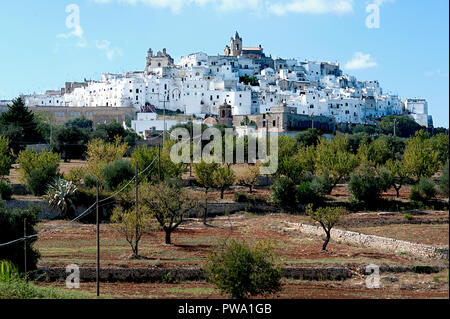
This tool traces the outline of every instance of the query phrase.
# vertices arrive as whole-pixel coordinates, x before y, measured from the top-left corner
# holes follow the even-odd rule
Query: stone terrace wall
[[[436,259],[449,259],[449,247],[438,247],[413,243],[405,241],[372,235],[367,235],[355,232],[332,228],[331,232],[331,240],[336,242],[360,245],[364,245],[365,247],[374,248],[397,253],[406,252],[418,257]],[[324,235],[324,230],[320,227],[311,225],[296,223],[286,222],[284,223],[304,233],[320,236]]]

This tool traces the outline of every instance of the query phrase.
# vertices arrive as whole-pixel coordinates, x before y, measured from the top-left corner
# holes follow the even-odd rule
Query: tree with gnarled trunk
[[[169,245],[171,244],[171,234],[184,222],[184,218],[192,211],[197,209],[199,205],[199,201],[197,197],[177,185],[173,185],[162,182],[154,185],[147,184],[143,184],[140,190],[143,207],[151,216],[155,218],[165,233],[165,243]]]
[[[396,192],[396,198],[400,198],[400,190],[402,186],[406,184],[410,178],[410,173],[403,162],[398,160],[388,160],[386,163],[385,168],[390,172],[392,176],[394,181],[393,181],[392,185]]]
[[[345,208],[341,207],[321,207],[314,210],[311,204],[307,206],[306,211],[307,215],[312,219],[320,224],[326,234],[326,238],[324,242],[322,247],[322,251],[326,251],[326,248],[330,240],[331,236],[331,230],[335,225],[338,221],[343,213],[345,212]]]

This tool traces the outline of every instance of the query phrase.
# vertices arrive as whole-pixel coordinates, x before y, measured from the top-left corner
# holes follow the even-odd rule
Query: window
[[[140,100],[139,99],[139,96],[136,96],[136,101]]]
[[[139,93],[139,89],[136,89],[136,93],[138,94]]]
[[[276,127],[276,120],[273,120],[273,127]]]
[[[266,127],[266,121],[263,121],[262,123],[263,127]]]

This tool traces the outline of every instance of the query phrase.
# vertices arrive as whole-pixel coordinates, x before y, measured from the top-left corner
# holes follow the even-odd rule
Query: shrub
[[[449,162],[447,161],[444,167],[444,169],[441,177],[439,183],[439,190],[442,196],[449,197]]]
[[[296,198],[299,203],[304,204],[316,203],[320,201],[322,197],[321,189],[320,187],[316,187],[317,185],[316,183],[314,188],[312,182],[302,182],[297,188]]]
[[[17,267],[11,262],[7,260],[1,260],[0,263],[0,282],[8,282],[17,278],[19,278],[19,272]]]
[[[24,228],[24,221],[26,218],[26,227],[27,235],[35,235],[36,233],[35,227],[37,222],[37,218],[38,210],[33,207],[23,210],[16,209],[12,210],[7,209],[0,201],[0,243],[8,242],[19,238],[23,238]],[[8,260],[19,267],[19,271],[24,271],[24,260],[23,241],[20,245],[21,249],[19,249],[17,244],[2,247],[0,250],[0,260]],[[39,252],[32,246],[37,239],[38,238],[34,237],[27,240],[27,270],[31,271],[36,269],[36,265],[39,257]]]
[[[328,170],[324,169],[322,175],[315,177],[311,180],[312,185],[310,186],[316,191],[314,192],[319,192],[323,194],[331,194],[333,188],[333,184],[331,179],[328,173]]]
[[[97,179],[93,176],[89,174],[85,174],[83,182],[85,187],[89,188],[93,188],[96,187],[97,183]]]
[[[248,201],[248,197],[246,193],[242,192],[235,192],[234,195],[234,201],[237,202],[241,203],[246,202]]]
[[[85,175],[83,168],[72,168],[68,173],[64,175],[65,180],[69,181],[78,186],[80,185]]]
[[[120,159],[104,167],[102,171],[102,177],[106,187],[110,191],[114,190],[125,181],[132,179],[135,173],[129,161]]]
[[[59,154],[51,152],[44,152],[38,153],[31,150],[27,150],[19,153],[17,160],[20,166],[20,171],[22,178],[25,182],[28,190],[37,196],[42,196],[46,192],[48,185],[57,175],[60,158]]]
[[[419,201],[426,202],[435,197],[437,193],[436,186],[432,179],[422,177],[424,178],[421,178],[418,184],[414,186],[411,190],[410,196],[410,200],[415,201]]]
[[[387,188],[387,184],[389,183],[388,179],[387,171],[382,171],[380,177],[380,171],[378,175],[375,169],[371,167],[366,163],[365,163],[353,173],[351,175],[349,184],[349,188],[351,192],[353,197],[358,201],[364,202],[366,204],[374,204],[381,197],[381,192]]]
[[[267,242],[258,242],[252,247],[244,242],[238,242],[234,240],[228,242],[222,242],[217,249],[207,255],[207,263],[205,266],[205,272],[207,277],[210,282],[214,283],[223,294],[228,294],[231,298],[238,299],[247,298],[252,296],[273,294],[281,290],[281,271],[275,264],[275,259],[273,254],[271,245]]]
[[[11,160],[9,144],[10,142],[8,138],[1,136],[0,137],[0,177],[9,175],[11,163]]]
[[[407,219],[409,221],[413,219],[413,216],[412,215],[407,213],[407,214],[404,215],[405,219]]]
[[[60,178],[56,178],[53,183],[49,187],[47,193],[44,197],[48,202],[51,207],[60,210],[64,218],[73,218],[75,211],[75,207],[73,203],[73,197],[77,189],[77,188],[72,182],[64,180]]]
[[[43,170],[36,168],[31,171],[28,175],[26,179],[26,186],[28,190],[35,196],[41,196],[45,194],[51,181],[57,176],[57,167],[48,167],[47,169]]]
[[[293,208],[297,206],[296,197],[296,192],[297,194],[296,188],[294,183],[291,179],[286,177],[282,177],[275,180],[273,185],[271,186],[273,202],[277,205],[283,207],[288,207]]]
[[[417,185],[416,185],[411,188],[411,189],[409,197],[410,201],[415,202],[419,202],[423,200],[422,196],[421,195],[419,190],[418,189]]]
[[[12,195],[13,195],[13,190],[11,184],[6,180],[0,180],[0,199],[6,200],[10,200]]]

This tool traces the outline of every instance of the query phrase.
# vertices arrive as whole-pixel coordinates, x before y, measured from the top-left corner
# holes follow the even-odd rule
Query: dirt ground
[[[301,233],[283,233],[279,227],[286,220],[297,222],[303,217],[280,214],[273,214],[260,216],[244,213],[233,215],[229,217],[218,217],[210,220],[210,227],[206,227],[198,220],[190,220],[179,228],[172,236],[173,245],[165,245],[163,231],[145,235],[140,244],[140,254],[148,259],[128,259],[131,249],[127,242],[116,232],[110,224],[101,224],[101,258],[103,267],[152,267],[156,268],[189,267],[200,267],[204,264],[207,253],[214,249],[220,240],[232,239],[245,240],[251,242],[257,240],[269,240],[273,243],[275,253],[283,266],[308,265],[338,265],[353,264],[366,265],[371,263],[393,265],[436,264],[437,261],[420,260],[412,256],[392,253],[361,247],[335,243],[331,241],[326,253],[321,252],[322,238]],[[95,225],[82,224],[75,224],[40,237],[35,245],[41,253],[40,266],[65,266],[72,263],[82,266],[94,266],[96,259],[96,230]],[[40,232],[65,223],[61,221],[45,221],[38,225]],[[439,241],[443,241],[445,237],[444,233],[429,229]]]
[[[275,295],[264,297],[278,299],[436,299],[449,299],[448,280],[448,271],[435,274],[415,274],[411,273],[399,274],[381,273],[380,288],[366,288],[365,278],[354,278],[343,281],[307,281],[288,279],[283,279],[283,289]],[[227,298],[211,284],[203,281],[197,282],[163,283],[101,283],[101,298],[111,299],[115,298],[130,299],[136,298],[141,299],[216,299]],[[96,289],[96,284],[92,282],[81,283],[80,289],[89,292],[94,296]],[[64,283],[39,283],[39,285],[56,287],[65,289]],[[254,298],[262,298],[261,295]]]

